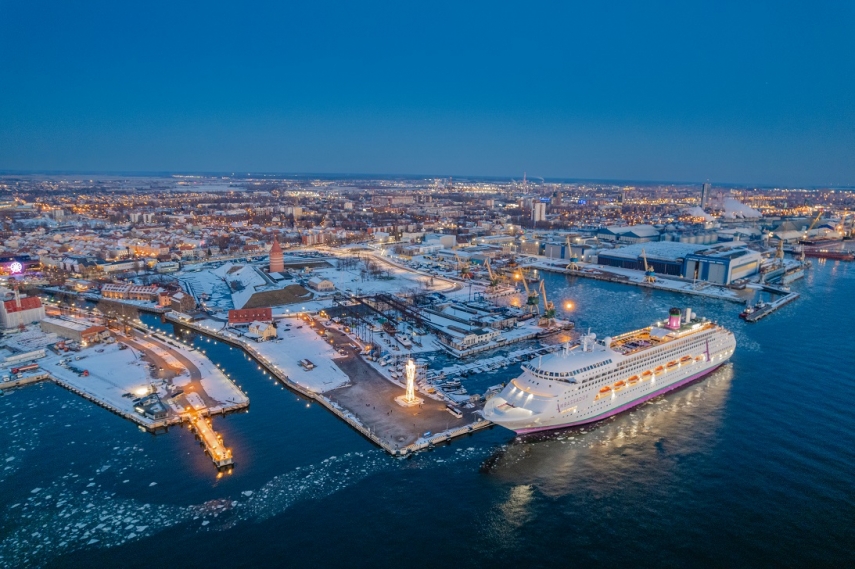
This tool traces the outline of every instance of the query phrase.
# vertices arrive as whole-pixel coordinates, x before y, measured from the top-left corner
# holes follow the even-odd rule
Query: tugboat
[[[759,301],[755,306],[747,305],[746,307],[739,315],[740,318],[745,319],[751,314],[767,306],[766,302]]]

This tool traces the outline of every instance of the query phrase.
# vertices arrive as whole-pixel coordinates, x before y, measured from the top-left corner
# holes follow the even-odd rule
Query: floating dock
[[[745,317],[746,322],[756,322],[774,312],[783,306],[797,299],[800,295],[794,292],[792,292],[770,303],[766,306],[746,316]]]

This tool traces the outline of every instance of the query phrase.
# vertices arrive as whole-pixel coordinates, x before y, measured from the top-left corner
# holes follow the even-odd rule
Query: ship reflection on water
[[[639,483],[667,474],[668,467],[696,453],[703,453],[716,444],[718,430],[734,374],[732,365],[728,364],[701,381],[655,399],[627,412],[595,424],[517,437],[488,458],[481,466],[482,472],[515,486],[530,485],[548,496],[560,496],[579,489],[581,484],[589,484],[595,492],[607,492],[612,484],[619,484],[628,477]]]

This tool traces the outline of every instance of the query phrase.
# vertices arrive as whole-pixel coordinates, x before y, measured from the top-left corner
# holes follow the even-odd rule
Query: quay
[[[129,301],[122,299],[105,298],[100,295],[87,292],[78,292],[65,289],[58,287],[44,286],[39,289],[45,293],[68,297],[74,297],[93,302],[106,301],[123,305],[145,312],[157,314],[164,314],[172,310],[171,308],[154,305],[150,303],[135,301]]]
[[[42,381],[50,379],[52,378],[46,371],[22,377],[18,379],[0,382],[0,389],[9,389]]]
[[[669,292],[714,298],[743,304],[743,299],[725,287],[706,283],[694,283],[690,281],[657,275],[657,280],[652,283],[634,279],[627,275],[621,274],[600,268],[592,268],[580,270],[563,268],[547,263],[539,262],[528,266],[544,271],[621,284],[661,290]],[[644,273],[639,273],[641,278]]]
[[[158,420],[150,419],[138,414],[125,411],[116,406],[112,405],[103,398],[94,393],[88,391],[63,379],[51,374],[49,376],[51,381],[73,393],[103,408],[136,424],[149,432],[154,434],[165,432],[170,426],[182,423],[183,419],[179,416],[174,416]]]
[[[745,317],[746,322],[756,322],[774,312],[783,306],[795,300],[800,296],[798,293],[792,292],[770,303],[766,306],[746,316]]]
[[[358,356],[352,356],[340,366],[351,377],[354,384],[349,387],[333,391],[331,395],[316,392],[294,381],[268,358],[247,341],[182,318],[173,312],[164,315],[167,321],[241,349],[255,362],[286,387],[309,400],[317,402],[369,440],[393,456],[406,456],[413,453],[492,426],[491,422],[479,418],[467,425],[449,427],[437,432],[420,436],[414,441],[407,444],[399,444],[403,422],[423,424],[426,419],[417,415],[423,412],[434,414],[433,424],[449,422],[444,403],[434,402],[430,407],[415,411],[404,420],[398,417],[407,410],[391,409],[388,414],[374,407],[383,402],[377,400],[378,396],[382,399],[391,394],[400,395],[400,389],[381,376]]]

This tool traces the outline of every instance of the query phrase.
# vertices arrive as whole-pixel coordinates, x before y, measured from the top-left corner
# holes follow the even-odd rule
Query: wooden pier
[[[232,451],[224,446],[222,439],[213,429],[210,418],[209,419],[195,412],[190,415],[189,419],[191,428],[195,431],[205,448],[207,453],[218,469],[224,468],[234,465]]]

